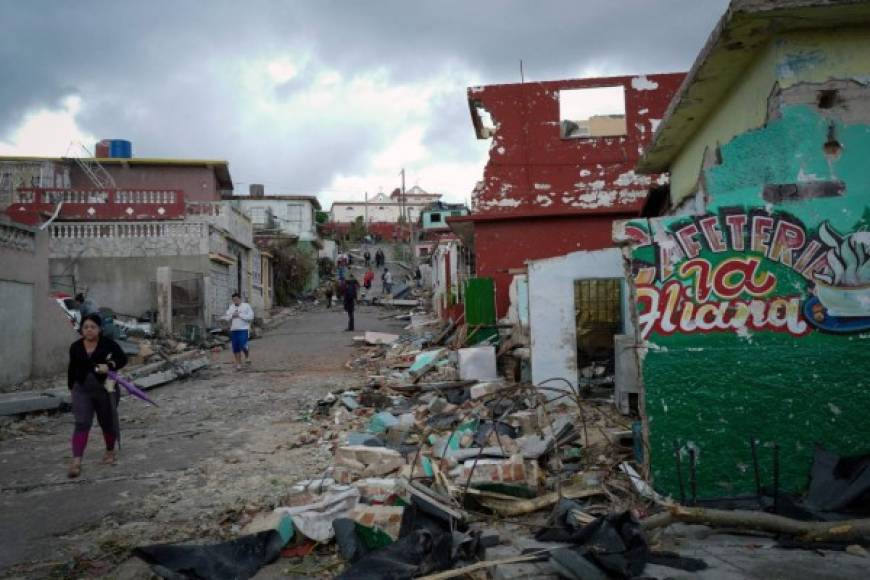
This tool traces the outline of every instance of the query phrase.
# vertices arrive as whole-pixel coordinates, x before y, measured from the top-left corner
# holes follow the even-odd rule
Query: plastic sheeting
[[[273,529],[222,543],[210,545],[193,545],[161,544],[137,548],[132,552],[151,566],[153,571],[163,578],[174,580],[186,579],[201,580],[244,580],[254,576],[261,567],[276,560],[285,542],[280,533]]]
[[[317,503],[296,507],[286,507],[276,508],[275,512],[284,513],[290,515],[297,530],[305,536],[318,542],[327,542],[334,536],[333,521],[339,518],[347,517],[359,501],[360,493],[356,486],[347,490],[338,492],[327,492]]]

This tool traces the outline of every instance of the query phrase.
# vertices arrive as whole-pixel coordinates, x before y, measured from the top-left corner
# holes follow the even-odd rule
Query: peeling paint
[[[553,204],[553,200],[549,196],[545,195],[538,195],[535,200],[541,207],[548,207]]]
[[[659,85],[658,83],[649,79],[647,76],[643,75],[632,78],[631,83],[632,88],[636,90],[641,91],[653,90],[658,89]]]
[[[546,191],[551,189],[551,185],[547,183],[535,183],[533,187],[537,190]]]

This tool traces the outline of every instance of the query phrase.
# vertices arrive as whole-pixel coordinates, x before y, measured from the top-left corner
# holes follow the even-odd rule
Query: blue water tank
[[[109,142],[109,158],[132,158],[132,144],[129,140],[115,139],[111,139]]]

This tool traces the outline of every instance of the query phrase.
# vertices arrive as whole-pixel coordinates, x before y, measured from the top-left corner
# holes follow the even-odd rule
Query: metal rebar
[[[761,487],[760,474],[757,451],[757,440],[753,437],[750,441],[753,465],[756,493],[758,499],[760,502],[762,495],[762,491]]]
[[[773,487],[774,485],[773,496],[773,510],[775,514],[778,513],[778,507],[780,479],[780,459],[779,455],[780,449],[778,443],[774,442],[773,447],[773,476],[774,480]]]
[[[689,448],[690,466],[690,475],[691,497],[692,506],[697,506],[697,490],[696,467],[696,453],[694,448]]]
[[[680,447],[676,439],[673,443],[675,458],[677,475],[678,479],[680,499],[681,504],[685,505],[685,492],[682,471]]]

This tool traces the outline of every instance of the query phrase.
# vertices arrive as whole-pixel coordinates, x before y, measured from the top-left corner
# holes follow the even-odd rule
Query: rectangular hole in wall
[[[560,123],[560,136],[565,139],[582,138],[589,138],[627,135],[624,87],[619,86],[576,89],[564,89],[559,91]]]
[[[612,375],[614,371],[615,361],[614,336],[623,333],[622,280],[617,278],[610,279],[589,279],[575,280],[574,287],[578,379],[580,383],[588,383],[594,379]]]

